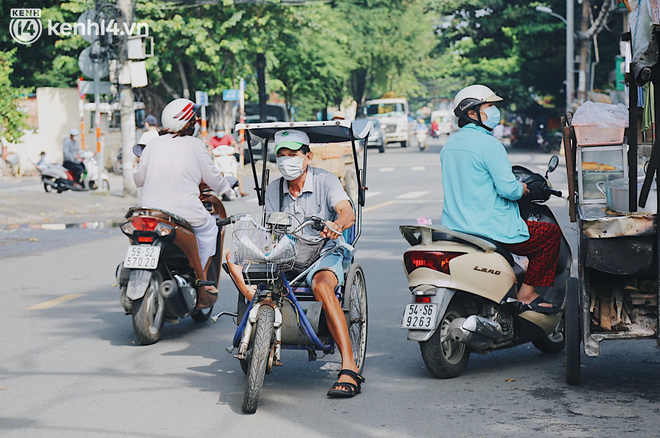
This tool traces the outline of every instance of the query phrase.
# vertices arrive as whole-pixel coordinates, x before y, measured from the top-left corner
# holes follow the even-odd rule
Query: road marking
[[[38,304],[27,308],[27,310],[39,310],[51,308],[59,304],[81,297],[86,295],[84,294],[69,294]]]
[[[391,200],[378,204],[374,205],[370,207],[367,207],[363,209],[363,212],[367,212],[372,211],[379,208],[394,204],[396,201]]]
[[[394,167],[383,167],[378,170],[381,172],[390,172],[394,171]]]
[[[426,167],[424,166],[413,166],[412,168],[411,166],[411,171],[425,171]]]
[[[415,199],[430,193],[429,191],[413,191],[411,192],[405,193],[396,197],[398,199]]]
[[[376,192],[366,191],[366,198],[369,199],[378,196],[382,194],[382,192]]]

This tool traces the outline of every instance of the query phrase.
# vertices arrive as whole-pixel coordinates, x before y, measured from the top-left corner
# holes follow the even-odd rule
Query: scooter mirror
[[[550,159],[548,165],[548,173],[550,173],[554,171],[557,167],[559,163],[559,159],[557,155],[553,155]]]

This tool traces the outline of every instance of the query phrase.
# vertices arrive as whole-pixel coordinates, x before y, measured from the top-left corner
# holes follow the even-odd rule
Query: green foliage
[[[23,135],[24,131],[28,127],[25,121],[27,114],[16,104],[23,90],[13,87],[11,79],[13,71],[12,65],[15,57],[16,49],[5,52],[0,52],[0,138],[12,143],[18,142]]]

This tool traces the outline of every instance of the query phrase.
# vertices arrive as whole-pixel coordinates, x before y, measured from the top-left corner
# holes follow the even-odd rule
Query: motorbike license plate
[[[135,245],[128,246],[128,248],[123,267],[131,269],[148,269],[152,270],[157,268],[158,264],[161,247],[157,246]]]
[[[403,316],[402,326],[400,327],[408,329],[414,329],[431,330],[435,328],[436,318],[437,320],[438,305],[429,303],[415,303],[406,305]]]

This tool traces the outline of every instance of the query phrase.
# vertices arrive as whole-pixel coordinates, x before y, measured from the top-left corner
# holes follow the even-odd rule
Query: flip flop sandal
[[[554,314],[560,312],[560,309],[554,304],[550,302],[546,301],[540,296],[531,302],[526,305],[529,310],[539,313],[548,314]],[[542,306],[540,304],[551,304],[552,307]]]
[[[339,398],[349,398],[361,392],[361,384],[366,381],[364,378],[354,371],[347,369],[343,369],[338,373],[338,378],[345,374],[355,380],[356,384],[348,382],[335,382],[330,389],[327,394],[328,397]]]

